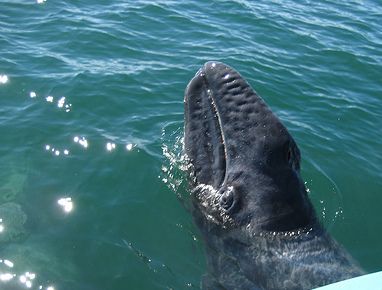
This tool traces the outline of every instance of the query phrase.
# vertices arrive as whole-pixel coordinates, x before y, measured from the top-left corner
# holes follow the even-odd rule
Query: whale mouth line
[[[223,186],[224,180],[226,179],[227,169],[227,152],[226,141],[224,132],[224,128],[222,124],[221,115],[220,117],[219,111],[214,98],[214,95],[211,89],[209,89],[209,86],[207,78],[203,75],[203,72],[201,72],[202,77],[204,82],[207,89],[208,101],[209,99],[210,103],[212,109],[213,115],[215,118],[215,122],[217,125],[217,133],[218,133],[221,140],[222,149],[224,153],[223,156],[215,156],[215,158],[221,158],[224,160],[221,160],[222,164],[222,168],[223,174],[221,182],[217,185],[220,187]]]
[[[196,74],[187,87],[185,95],[185,129],[188,133],[185,136],[185,144],[191,144],[186,149],[186,153],[191,160],[194,167],[194,172],[197,184],[203,184],[210,185],[217,189],[223,186],[226,178],[228,161],[226,139],[224,133],[225,129],[216,99],[222,97],[219,91],[214,89],[213,84],[210,83],[205,67],[202,67]]]

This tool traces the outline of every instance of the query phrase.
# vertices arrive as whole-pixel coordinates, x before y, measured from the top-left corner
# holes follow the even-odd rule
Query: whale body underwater
[[[237,71],[222,63],[216,62],[207,62],[196,74],[186,88],[184,101],[185,105],[184,149],[188,159],[190,171],[191,211],[204,241],[207,264],[207,273],[202,277],[201,287],[206,290],[225,289],[251,290],[256,289],[310,289],[365,274],[349,254],[327,233],[319,221],[308,195],[300,173],[300,151],[295,141],[283,124]]]

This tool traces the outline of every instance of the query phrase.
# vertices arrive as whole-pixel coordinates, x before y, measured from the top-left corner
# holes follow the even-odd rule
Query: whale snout
[[[276,157],[266,153],[280,151],[280,147],[285,147],[294,142],[285,127],[271,111],[263,100],[256,93],[238,72],[223,63],[211,61],[206,63],[196,74],[187,87],[185,94],[185,148],[188,155],[194,162],[197,180],[202,183],[220,187],[229,174],[227,169],[236,170],[240,167],[252,169],[256,166],[266,165]]]

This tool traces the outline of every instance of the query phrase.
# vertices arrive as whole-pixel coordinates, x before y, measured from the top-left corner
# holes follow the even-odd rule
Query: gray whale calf
[[[279,289],[309,289],[364,274],[357,264],[343,248],[327,233],[320,223],[307,194],[305,186],[300,174],[300,152],[296,143],[286,128],[238,72],[223,63],[207,62],[197,73],[188,85],[185,94],[185,115],[184,148],[190,164],[190,180],[193,217],[203,237],[206,250],[208,273],[203,277],[202,288],[210,290],[219,289]]]

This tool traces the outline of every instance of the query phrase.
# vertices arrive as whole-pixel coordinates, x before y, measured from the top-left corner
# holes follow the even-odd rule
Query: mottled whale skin
[[[202,288],[207,290],[222,289],[232,290],[269,289],[309,289],[364,274],[352,257],[325,231],[320,223],[309,199],[300,172],[300,152],[295,141],[281,122],[238,72],[223,63],[215,62],[207,62],[197,73],[187,86],[185,94],[185,115],[184,148],[190,164],[190,186],[193,216],[204,240],[207,259],[208,272],[202,279]]]

